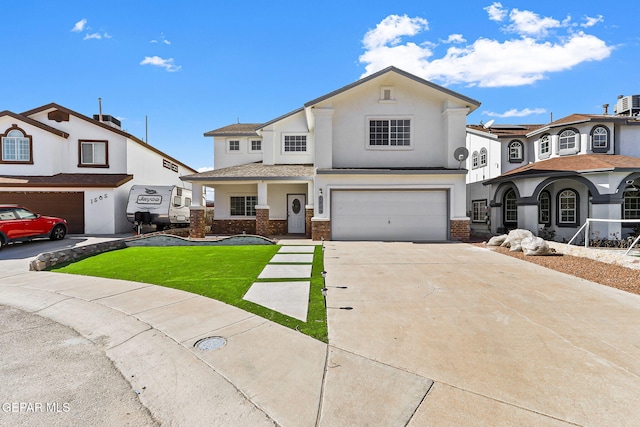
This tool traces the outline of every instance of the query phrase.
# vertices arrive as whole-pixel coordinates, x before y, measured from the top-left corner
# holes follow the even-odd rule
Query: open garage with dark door
[[[397,190],[331,190],[331,240],[369,240],[392,241],[445,241],[449,238],[448,190]]]
[[[84,202],[84,192],[0,192],[0,204],[18,204],[43,215],[60,217],[67,220],[69,227],[68,233],[73,234],[83,234],[85,229]]]

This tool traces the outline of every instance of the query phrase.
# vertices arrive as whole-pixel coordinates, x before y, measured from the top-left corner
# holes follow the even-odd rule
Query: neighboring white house
[[[13,203],[23,205],[42,214],[57,216],[67,219],[71,233],[102,234],[112,234],[131,230],[131,226],[126,217],[126,204],[130,187],[135,184],[150,185],[178,185],[190,188],[190,184],[180,180],[180,176],[195,173],[193,169],[120,129],[120,122],[115,118],[107,115],[90,118],[59,105],[53,103],[19,114],[8,111],[0,111],[0,203]]]
[[[562,242],[570,239],[587,218],[616,219],[640,219],[640,122],[637,115],[640,96],[620,97],[614,115],[574,114],[544,125],[513,125],[467,126],[467,146],[471,154],[468,161],[468,211],[471,218],[472,232],[496,234],[515,228],[525,228]],[[620,223],[598,223],[592,230],[592,237],[618,239],[626,237],[630,232],[630,225],[625,226]]]
[[[301,108],[263,124],[234,124],[204,134],[214,138],[214,170],[181,178],[193,184],[195,200],[205,186],[215,188],[214,233],[255,233],[265,235],[303,234],[314,239],[437,241],[469,238],[469,219],[466,214],[466,171],[454,152],[465,147],[466,116],[480,103],[392,66],[344,87],[308,102]],[[192,233],[194,237],[203,236],[202,207],[192,205],[192,225],[200,223]]]

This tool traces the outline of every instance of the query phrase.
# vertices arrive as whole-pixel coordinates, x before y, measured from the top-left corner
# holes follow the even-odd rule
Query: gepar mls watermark
[[[0,408],[0,412],[5,413],[68,413],[71,409],[69,403],[65,402],[3,402]]]

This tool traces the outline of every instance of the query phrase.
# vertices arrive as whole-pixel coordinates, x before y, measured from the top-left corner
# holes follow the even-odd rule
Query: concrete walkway
[[[487,250],[461,244],[362,243],[325,242],[328,297],[329,345],[223,303],[177,290],[138,283],[41,272],[0,272],[0,303],[36,314],[70,327],[102,349],[131,384],[156,420],[167,425],[283,426],[404,425],[414,426],[445,425],[637,425],[640,421],[640,407],[634,404],[640,394],[640,297],[575,278]],[[217,350],[204,351],[194,346],[204,337],[221,337],[225,344]],[[8,415],[0,412],[0,424],[10,423]],[[17,389],[10,399],[18,401],[24,398]]]
[[[269,283],[264,281],[253,283],[243,298],[244,299],[305,322],[307,318],[310,286],[310,280],[294,280],[298,279],[310,279],[312,274],[312,267],[315,245],[303,245],[283,244],[260,274],[258,279],[280,279]]]

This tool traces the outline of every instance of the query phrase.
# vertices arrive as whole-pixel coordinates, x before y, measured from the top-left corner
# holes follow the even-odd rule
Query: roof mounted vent
[[[104,115],[94,114],[93,117],[94,120],[100,121],[100,116],[102,116],[102,118],[101,122],[112,127],[119,129],[121,129],[121,121],[116,118],[110,115]]]
[[[640,112],[640,95],[632,95],[630,96],[623,96],[618,98],[615,109],[615,114],[619,116],[637,116]]]

